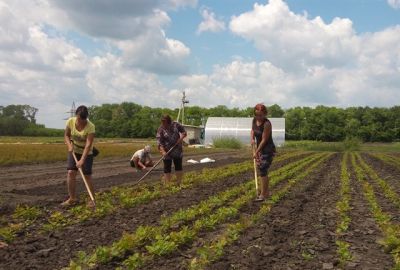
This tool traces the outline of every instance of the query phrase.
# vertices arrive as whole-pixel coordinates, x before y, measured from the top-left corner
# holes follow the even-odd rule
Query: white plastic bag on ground
[[[192,159],[190,159],[186,161],[189,163],[196,164],[200,162]]]
[[[207,157],[205,158],[200,160],[200,163],[211,163],[216,161]]]

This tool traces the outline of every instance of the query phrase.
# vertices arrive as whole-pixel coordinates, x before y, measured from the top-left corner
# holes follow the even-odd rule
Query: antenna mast
[[[190,102],[186,99],[186,95],[184,90],[183,93],[183,97],[182,95],[181,105],[178,113],[177,120],[178,123],[181,116],[182,121],[180,122],[183,126],[184,124],[184,116],[185,104],[187,104]]]

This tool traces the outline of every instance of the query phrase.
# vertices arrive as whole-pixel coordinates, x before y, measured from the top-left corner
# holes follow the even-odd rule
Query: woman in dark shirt
[[[165,183],[168,184],[171,182],[172,162],[174,163],[175,171],[177,180],[177,184],[180,185],[182,181],[183,175],[182,169],[183,152],[183,148],[182,143],[187,134],[183,126],[177,122],[173,121],[169,115],[164,115],[161,120],[161,125],[158,129],[156,137],[157,138],[158,148],[160,152],[164,157],[163,164],[164,162],[164,175]],[[167,155],[166,155],[169,150],[171,152]]]
[[[251,141],[252,147],[256,142],[256,150],[253,158],[256,159],[257,166],[260,174],[261,182],[261,192],[255,201],[262,201],[266,199],[269,195],[269,187],[268,170],[272,162],[274,155],[276,151],[274,143],[272,137],[272,127],[271,123],[267,118],[268,111],[265,105],[261,104],[257,104],[254,109],[254,114],[255,116],[253,120],[251,135]]]

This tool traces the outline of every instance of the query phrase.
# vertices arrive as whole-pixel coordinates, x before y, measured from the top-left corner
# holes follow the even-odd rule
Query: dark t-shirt
[[[167,152],[176,144],[180,137],[180,133],[182,133],[186,132],[183,126],[177,122],[172,122],[169,128],[165,129],[162,125],[158,128],[157,135],[156,135],[158,146],[162,146],[165,150]],[[183,149],[182,144],[178,144],[170,153],[166,158],[166,159],[175,158],[179,158],[183,157]]]
[[[266,118],[264,122],[261,126],[258,126],[255,118],[253,120],[252,128],[255,138],[256,138],[257,146],[258,147],[262,140],[262,135],[265,129],[270,125],[271,127],[267,142],[264,146],[261,152],[263,154],[271,154],[276,152],[276,148],[272,137],[272,126],[270,121]]]

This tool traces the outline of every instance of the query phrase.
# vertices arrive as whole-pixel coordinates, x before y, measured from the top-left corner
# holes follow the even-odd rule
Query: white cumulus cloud
[[[396,9],[400,9],[400,0],[387,0],[388,4],[393,8]]]
[[[183,88],[188,88],[187,93],[195,96],[194,100],[201,100],[198,105],[205,104],[211,106],[221,104],[240,107],[251,106],[261,101],[267,104],[277,103],[285,107],[322,104],[334,106],[397,106],[400,99],[400,26],[394,26],[378,32],[357,34],[350,19],[344,18],[335,18],[330,22],[326,22],[320,17],[311,18],[306,14],[297,14],[290,10],[287,4],[281,0],[270,0],[266,5],[255,4],[252,9],[232,18],[229,25],[230,30],[235,34],[253,43],[263,56],[261,61],[244,61],[238,58],[230,63],[216,66],[211,74],[199,74],[181,77],[180,82]]]
[[[201,15],[203,19],[203,21],[198,25],[197,34],[201,34],[200,33],[209,31],[210,32],[218,32],[223,31],[226,29],[224,21],[220,20],[217,19],[215,13],[214,13],[209,10],[205,8],[204,7],[201,11]]]
[[[176,105],[166,99],[171,92],[159,81],[158,74],[184,74],[188,72],[186,60],[191,50],[182,42],[165,35],[164,28],[170,23],[170,19],[163,7],[175,9],[184,6],[193,6],[198,2],[191,0],[171,0],[167,6],[165,1],[113,1],[113,5],[107,7],[110,1],[98,1],[95,6],[88,2],[74,1],[56,1],[40,0],[34,1],[19,0],[15,1],[0,1],[0,104],[28,104],[39,108],[38,121],[52,127],[63,127],[65,113],[73,100],[89,105],[110,102],[130,101],[151,106],[159,106],[161,102],[165,106]],[[73,31],[94,42],[103,42],[110,51],[85,52],[72,40],[68,39],[66,33]]]

